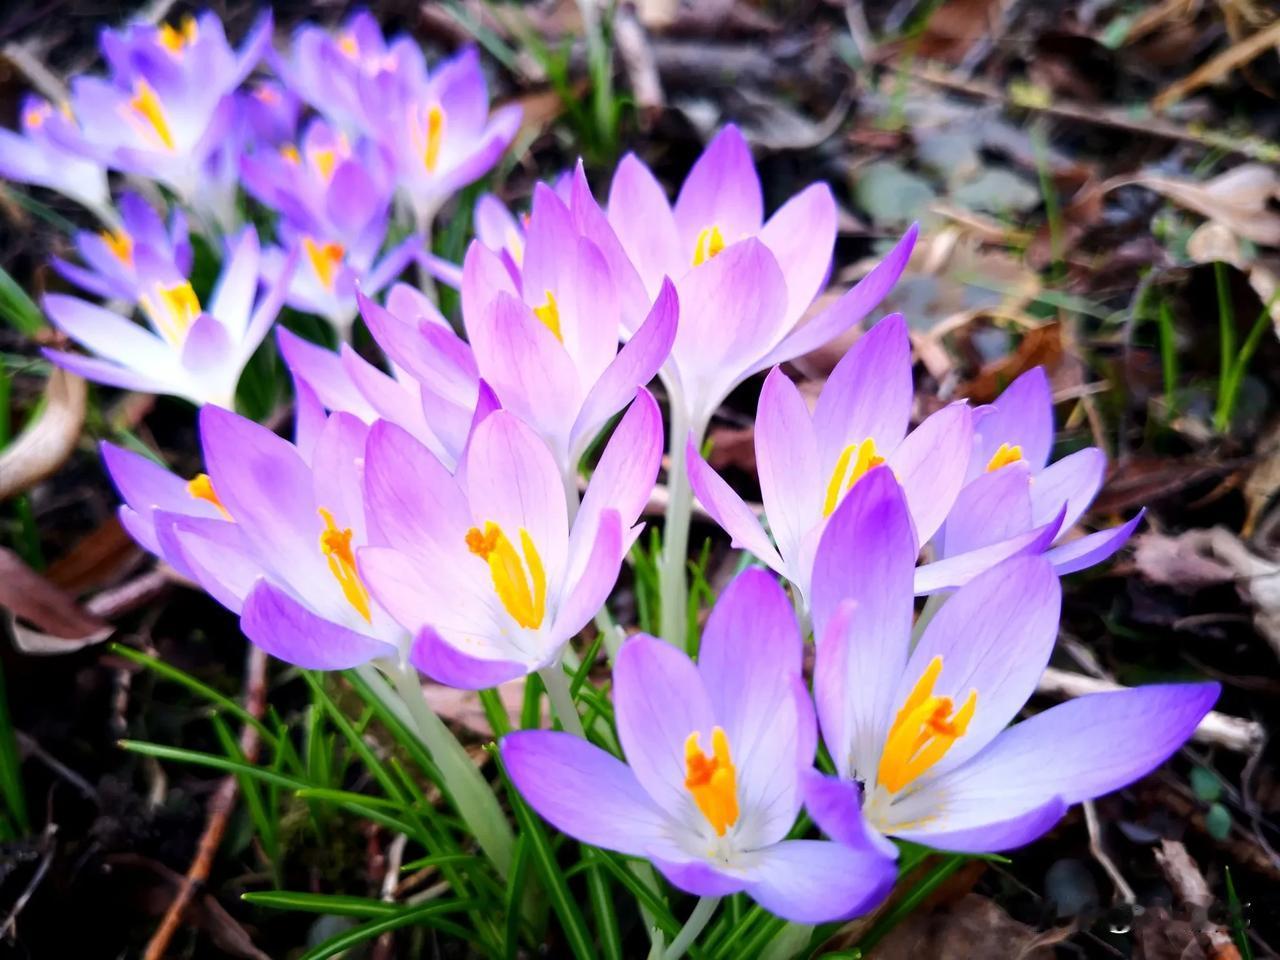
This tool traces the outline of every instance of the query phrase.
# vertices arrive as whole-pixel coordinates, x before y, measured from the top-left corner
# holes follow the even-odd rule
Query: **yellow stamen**
[[[830,516],[850,489],[870,470],[885,463],[885,458],[879,455],[873,439],[869,437],[860,443],[847,445],[840,455],[834,468],[828,484],[824,504],[824,516]],[[849,467],[853,460],[852,471]]]
[[[685,741],[686,788],[719,837],[738,821],[739,811],[736,787],[736,771],[731,758],[729,741],[724,730],[717,725],[712,731],[713,756],[709,758],[702,752],[699,743],[700,733],[694,730]]]
[[[194,42],[198,34],[198,27],[195,18],[188,15],[182,21],[178,29],[167,23],[160,28],[159,35],[159,43],[173,55],[180,56],[186,46]]]
[[[337,42],[339,49],[347,56],[353,59],[357,57],[359,52],[358,42],[353,34],[349,32],[344,32],[339,35]]]
[[[427,112],[427,121],[426,144],[424,154],[424,164],[428,172],[434,173],[438,166],[444,130],[445,116],[444,110],[438,105],[432,105]]]
[[[279,154],[289,164],[296,166],[300,163],[301,158],[297,147],[291,144],[285,144],[279,148]]]
[[[548,289],[545,293],[546,299],[542,306],[536,307],[533,311],[538,320],[555,336],[557,340],[563,343],[558,306],[555,295]]]
[[[158,331],[175,347],[181,345],[189,329],[201,312],[201,306],[190,283],[184,281],[171,287],[164,287],[157,283],[154,288],[155,297],[145,293],[138,301]]]
[[[519,233],[513,228],[509,228],[506,235],[506,247],[516,265],[520,266],[522,265],[524,250],[524,243]]]
[[[925,773],[940,761],[958,739],[964,735],[976,709],[977,691],[971,690],[963,705],[956,712],[952,698],[933,695],[933,689],[944,665],[941,656],[934,656],[898,712],[886,740],[877,775],[878,782],[891,793],[898,792]]]
[[[539,629],[545,617],[547,591],[545,573],[538,551],[526,530],[519,530],[523,558],[498,525],[490,521],[485,523],[483,533],[478,527],[472,527],[465,536],[469,551],[488,563],[494,588],[505,609],[520,626],[529,629]]]
[[[276,88],[268,86],[260,86],[253,89],[252,95],[260,101],[267,104],[275,104],[280,102],[282,98],[279,92]]]
[[[310,161],[325,182],[330,180],[337,161],[337,155],[333,149],[324,148],[311,151]]]
[[[126,265],[132,265],[133,259],[133,240],[129,233],[122,229],[114,231],[110,230],[100,231],[99,236],[112,254],[122,263]]]
[[[338,583],[346,599],[365,621],[371,623],[370,596],[358,573],[352,543],[353,532],[351,528],[339,529],[330,511],[322,507],[317,510],[326,525],[320,536],[321,551],[326,558],[331,572]]]
[[[175,149],[175,142],[160,100],[154,90],[145,79],[139,79],[136,84],[134,97],[128,103],[135,113],[149,124],[151,129],[165,148],[171,150]]]
[[[986,472],[992,472],[1010,464],[1018,462],[1023,459],[1021,446],[1002,443],[986,465]]]
[[[52,110],[48,103],[40,103],[27,109],[23,116],[25,126],[29,128],[37,129],[43,126],[47,119],[51,116]]]
[[[228,520],[233,519],[220,500],[208,475],[200,472],[187,483],[187,491],[192,498],[205,501],[216,507],[223,517]]]
[[[724,249],[725,245],[724,237],[718,226],[712,225],[701,230],[696,240],[692,263],[695,267],[716,256]]]
[[[337,272],[345,255],[344,246],[334,242],[319,244],[310,236],[303,239],[304,247],[312,267],[323,286],[328,290],[333,290]]]

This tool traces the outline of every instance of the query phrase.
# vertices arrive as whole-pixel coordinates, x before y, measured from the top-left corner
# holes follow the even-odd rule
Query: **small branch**
[[[1192,736],[1194,741],[1220,747],[1237,753],[1250,754],[1267,738],[1266,729],[1259,723],[1212,711],[1202,719]],[[1037,685],[1037,692],[1061,699],[1068,699],[1095,693],[1130,689],[1118,684],[1048,667]]]
[[[1102,867],[1112,881],[1120,898],[1127,904],[1135,904],[1137,899],[1132,889],[1103,846],[1100,827],[1094,802],[1090,800],[1082,804],[1090,840],[1090,850],[1094,858]]]
[[[41,838],[41,844],[45,849],[38,865],[26,887],[15,901],[9,912],[0,925],[0,938],[6,938],[15,933],[15,925],[18,917],[41,883],[50,865],[56,850],[55,838],[58,825],[50,823],[46,828]]]
[[[197,847],[196,853],[179,889],[158,928],[147,945],[143,960],[162,960],[169,948],[170,942],[182,923],[186,911],[210,873],[238,793],[238,782],[235,775],[228,775],[221,782],[208,803],[206,825]],[[265,712],[267,655],[261,648],[249,644],[245,680],[245,709],[256,718],[261,718]],[[239,747],[246,760],[251,763],[256,759],[259,747],[259,737],[255,726],[246,724],[241,731]]]
[[[1188,906],[1196,908],[1195,922],[1199,932],[1209,944],[1211,960],[1240,960],[1240,955],[1228,931],[1209,918],[1208,910],[1216,901],[1197,865],[1181,842],[1165,839],[1155,853],[1156,860],[1178,899]]]

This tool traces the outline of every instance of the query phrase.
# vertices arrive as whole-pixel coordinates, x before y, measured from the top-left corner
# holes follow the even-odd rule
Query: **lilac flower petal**
[[[617,580],[625,552],[621,522],[615,510],[604,510],[595,526],[595,534],[583,571],[567,590],[555,615],[552,634],[558,644],[566,642],[582,630],[603,607]]]
[[[508,734],[501,743],[502,758],[508,775],[526,801],[555,828],[583,842],[632,856],[645,856],[650,845],[669,846],[663,839],[666,819],[644,790],[634,773],[622,762],[579,737],[552,731],[525,731]]]
[[[711,516],[731,537],[731,546],[748,551],[778,573],[786,573],[786,566],[752,510],[710,466],[703,458],[695,445],[689,441],[686,452],[687,469],[692,489],[698,500]]]
[[[770,217],[758,234],[759,238],[773,253],[787,279],[788,291],[787,315],[792,324],[799,321],[825,285],[829,275],[837,230],[835,202],[827,183],[814,183],[791,198]]]
[[[752,881],[748,894],[769,911],[794,923],[814,924],[854,917],[869,911],[887,897],[898,875],[894,861],[875,850],[819,840],[787,840],[759,852],[759,861],[748,871]]]
[[[966,484],[957,497],[944,525],[935,539],[942,557],[951,557],[988,547],[1031,530],[1031,471],[1025,462],[1018,462],[980,475]]]
[[[410,650],[409,661],[419,671],[439,683],[460,689],[477,690],[491,688],[526,675],[529,671],[528,665],[512,661],[485,659],[469,656],[447,641],[433,628],[425,627],[418,634]]]
[[[1045,551],[1059,532],[1061,515],[1044,526],[990,545],[926,564],[915,569],[914,589],[917,597],[962,586],[978,575],[1010,557],[1025,555],[1039,555]]]
[[[813,739],[808,731],[801,731],[801,720],[813,724],[812,713],[798,716],[793,696],[793,682],[801,678],[801,637],[791,605],[775,577],[761,570],[746,570],[733,580],[718,599],[704,629],[697,665],[718,723],[726,731],[737,773],[738,800],[741,816],[737,826],[738,836],[750,836],[752,847],[779,841],[789,832],[800,805],[798,777],[802,764],[797,756],[798,746]],[[802,765],[812,763],[811,754]]]
[[[326,422],[325,407],[309,383],[295,375],[293,379],[295,399],[294,428],[294,444],[305,461],[310,462],[316,444]]]
[[[241,525],[218,520],[177,515],[157,511],[155,515],[156,529],[164,556],[182,556],[186,570],[215,600],[233,612],[240,613],[244,601],[265,571],[244,534]]]
[[[180,358],[183,369],[198,376],[205,375],[214,381],[227,381],[225,395],[219,399],[228,407],[234,403],[234,389],[239,376],[227,376],[238,373],[234,366],[236,347],[232,342],[226,329],[219,320],[209,313],[201,313],[188,330],[181,349]]]
[[[606,216],[596,203],[586,179],[583,163],[580,158],[572,173],[567,175],[570,207],[576,231],[596,245],[607,261],[619,298],[622,322],[627,331],[636,331],[649,311],[651,298],[641,277]],[[655,298],[662,279],[668,273],[662,272],[655,277],[654,290]],[[664,194],[662,212],[669,211]],[[673,221],[671,229],[674,235]]]
[[[571,458],[587,445],[608,419],[634,397],[637,391],[653,378],[666,360],[676,335],[679,307],[674,285],[665,281],[647,319],[618,353],[589,391],[579,411],[570,436]]]
[[[951,404],[926,418],[888,457],[888,464],[902,485],[919,542],[927,542],[946,519],[963,485],[972,448],[972,415],[968,406],[961,402]]]
[[[692,261],[681,256],[681,239],[665,193],[647,166],[633,154],[627,154],[618,165],[611,185],[607,203],[608,221],[651,297],[656,296],[665,277],[678,278],[689,270]],[[691,247],[687,255],[691,259],[693,251]]]
[[[390,644],[340,625],[313,613],[288,594],[264,580],[260,580],[245,600],[241,618],[241,628],[249,639],[275,657],[306,669],[337,670],[354,667],[379,657],[396,655],[396,648]]]
[[[136,298],[136,289],[114,276],[93,272],[55,256],[50,258],[50,264],[62,277],[71,283],[103,299],[117,299],[131,301]]]
[[[104,464],[121,498],[133,509],[147,516],[155,509],[215,518],[220,516],[213,505],[204,500],[193,497],[188,491],[187,482],[148,457],[104,441],[99,447]]]
[[[274,283],[269,284],[265,293],[259,300],[249,319],[241,345],[245,361],[253,353],[269,331],[284,303],[300,254],[300,248],[295,247],[286,257],[281,265]]]
[[[1055,546],[1045,554],[1060,577],[1090,567],[1107,559],[1127,543],[1145,515],[1145,507],[1138,514],[1124,524],[1091,534]]]
[[[1061,601],[1061,587],[1048,561],[1035,555],[1008,559],[970,581],[945,602],[927,626],[907,664],[892,703],[902,704],[934,657],[942,657],[942,669],[934,690],[940,696],[951,696],[957,705],[962,704],[972,689],[977,692],[977,706],[967,730],[934,769],[934,776],[954,767],[986,746],[1013,718],[1031,696],[1047,662],[1057,636]]]
[[[277,343],[286,365],[295,376],[306,382],[327,409],[348,411],[371,423],[378,414],[348,376],[337,353],[303,338],[281,326],[276,329]]]
[[[415,635],[428,626],[438,631],[444,640],[483,659],[517,660],[510,645],[493,641],[501,636],[505,625],[498,620],[505,615],[493,602],[493,591],[487,570],[481,561],[455,551],[444,564],[428,565],[418,558],[387,547],[366,546],[357,550],[357,564],[361,576],[373,597],[395,622]]]
[[[862,790],[857,782],[825,776],[814,769],[803,773],[802,784],[805,808],[819,829],[834,841],[859,849],[874,848],[890,859],[896,859],[898,851],[896,846],[869,826],[862,814]]]
[[[661,413],[652,395],[646,389],[641,389],[630,407],[619,422],[603,451],[587,488],[574,523],[575,534],[579,526],[590,527],[605,510],[613,509],[617,511],[624,529],[630,529],[637,521],[652,495],[663,451],[663,433]]]
[[[751,372],[756,372],[810,352],[822,346],[858,322],[875,308],[887,295],[905,269],[918,234],[918,225],[913,225],[888,255],[865,277],[835,303],[795,329],[770,351],[754,364]]]
[[[174,368],[172,352],[166,343],[156,335],[118,314],[75,298],[58,294],[47,294],[43,302],[44,310],[53,324],[83,347],[105,359],[139,371],[146,375],[159,375]]]
[[[103,385],[146,393],[182,395],[173,383],[127,369],[112,362],[59,350],[44,348],[40,352],[50,362],[70,372]]]
[[[712,227],[718,228],[728,244],[759,232],[763,221],[763,200],[761,186],[747,142],[735,125],[729,124],[721,129],[707,146],[686,177],[673,208],[673,213],[680,239],[679,251],[691,258],[701,230]]]
[[[858,339],[836,365],[822,389],[813,412],[813,421],[822,456],[820,469],[824,478],[830,475],[843,449],[848,445],[872,439],[882,456],[893,450],[906,434],[910,420],[913,397],[911,366],[911,346],[906,322],[899,313],[884,317]]]
[[[252,228],[246,228],[230,252],[225,266],[217,282],[209,302],[208,312],[215,316],[226,328],[232,339],[238,340],[245,335],[259,279],[259,264],[260,252],[257,234]]]
[[[1103,484],[1106,470],[1106,456],[1096,446],[1078,451],[1059,460],[1037,473],[1030,489],[1032,509],[1032,524],[1037,526],[1046,522],[1066,506],[1062,529],[1068,530],[1074,526],[1094,499]]]
[[[614,699],[619,739],[631,768],[644,789],[663,810],[673,817],[697,816],[692,797],[684,786],[686,742],[691,733],[700,732],[703,748],[710,748],[709,739],[717,718],[699,672],[687,656],[663,640],[637,634],[625,642],[616,660],[614,675]]]
[[[1022,455],[1034,472],[1043,468],[1047,462],[1053,443],[1054,429],[1051,390],[1043,367],[1035,367],[1016,378],[990,406],[986,407],[975,425],[979,440],[974,459],[974,470],[983,469],[1002,443],[1020,446]]]
[[[746,884],[743,878],[717,869],[712,863],[702,860],[677,860],[659,856],[650,848],[645,852],[655,866],[672,885],[685,892],[700,897],[719,897],[745,890]]]
[[[1068,806],[1060,797],[1053,797],[1034,808],[1000,820],[1006,810],[1003,796],[984,798],[981,804],[983,822],[967,827],[954,826],[956,818],[945,815],[937,820],[921,826],[894,831],[897,837],[939,849],[968,853],[981,853],[1005,851],[1027,844],[1040,837],[1060,821]]]
[[[807,406],[794,383],[776,366],[766,378],[759,400],[755,437],[756,460],[762,497],[779,553],[788,559],[800,554],[802,542],[822,512],[822,480],[817,439]]]

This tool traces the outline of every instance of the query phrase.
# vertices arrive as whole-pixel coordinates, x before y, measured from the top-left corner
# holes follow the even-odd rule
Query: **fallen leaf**
[[[959,395],[970,399],[976,403],[990,403],[1015,379],[1024,372],[1036,366],[1043,366],[1051,370],[1063,356],[1061,328],[1056,321],[1027,331],[1016,349],[1006,357],[996,362],[985,365],[978,375],[959,389]]]
[[[1113,178],[1102,186],[1105,193],[1123,186],[1142,186],[1161,194],[1170,200],[1207,218],[1224,224],[1237,236],[1268,246],[1280,246],[1280,214],[1271,208],[1271,203],[1280,199],[1280,174],[1274,168],[1258,163],[1244,163],[1205,182],[1156,174],[1143,174]]]
[[[870,955],[871,960],[966,960],[982,957],[998,957],[1010,960],[1054,960],[1053,945],[1070,937],[1073,927],[1038,931],[1013,919],[994,901],[972,892],[957,902],[932,910],[917,910],[895,929]]]
[[[85,417],[87,386],[84,380],[59,368],[54,368],[47,383],[44,394],[46,405],[40,418],[24,430],[0,455],[0,501],[29,489],[58,470],[75,449]]]
[[[50,582],[27,566],[17,554],[0,547],[0,608],[4,609],[17,646],[25,653],[42,655],[70,653],[103,640],[112,633],[112,626],[82,609],[72,596]]]
[[[1269,50],[1273,50],[1280,42],[1280,19],[1270,26],[1242,39],[1208,61],[1186,76],[1168,87],[1152,101],[1152,109],[1159,112],[1202,87],[1220,82],[1237,69],[1242,67]]]

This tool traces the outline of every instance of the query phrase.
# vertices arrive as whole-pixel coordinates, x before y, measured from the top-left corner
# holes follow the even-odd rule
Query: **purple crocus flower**
[[[185,277],[192,268],[192,253],[185,216],[178,208],[173,209],[167,226],[158,212],[137,194],[125,193],[119,201],[120,227],[99,231],[78,231],[73,242],[85,266],[76,265],[55,257],[51,263],[63,277],[80,287],[100,297],[135,303],[146,293],[146,278],[139,272],[139,262],[153,261],[171,266],[174,272]]]
[[[394,159],[398,182],[421,227],[427,225],[442,201],[489,170],[515,137],[521,118],[520,108],[510,105],[490,114],[488,88],[475,48],[469,48],[437,65],[424,82],[417,84],[390,84],[378,94],[385,99],[373,114],[377,119],[376,138],[388,147]]]
[[[403,430],[383,421],[371,427],[365,461],[365,495],[371,526],[380,532],[380,544],[359,551],[360,570],[376,598],[416,636],[410,662],[437,681],[463,688],[488,687],[558,663],[565,644],[598,613],[614,583],[656,479],[662,444],[661,418],[652,396],[642,390],[606,447],[571,525],[560,471],[551,452],[533,430],[505,409],[493,412],[475,427],[456,477]]]
[[[297,95],[284,84],[270,80],[264,80],[252,84],[246,89],[239,90],[234,94],[239,121],[246,129],[246,140],[256,147],[278,148],[295,139],[302,105]]]
[[[916,550],[906,496],[887,468],[877,468],[858,485],[833,516],[818,548],[812,588],[817,654],[814,687],[818,718],[839,779],[807,774],[806,804],[815,821],[833,837],[864,843],[867,830],[948,850],[978,852],[1002,850],[1027,843],[1054,826],[1068,806],[1120,788],[1160,765],[1186,740],[1219,695],[1218,683],[1156,685],[1078,698],[1008,728],[1035,689],[1057,636],[1061,589],[1050,563],[1043,556],[1015,556],[979,575],[947,599],[912,646],[912,586]]]
[[[286,275],[258,298],[260,249],[255,231],[248,227],[233,245],[206,309],[201,305],[189,281],[173,264],[152,256],[147,248],[134,248],[141,288],[138,302],[150,330],[117,313],[70,296],[49,294],[43,302],[49,318],[61,331],[96,356],[85,356],[47,348],[44,355],[56,364],[96,382],[125,389],[185,397],[194,403],[232,406],[240,374],[271,325],[282,304]]]
[[[228,131],[235,111],[230,95],[254,67],[270,42],[271,22],[269,13],[260,18],[238,53],[229,44],[218,16],[207,12],[172,25],[133,24],[121,30],[104,30],[100,44],[111,71],[110,78],[82,76],[72,82],[71,101],[80,128],[54,128],[53,135],[61,133],[68,147],[110,167],[159,179],[175,190],[184,201],[198,209],[211,210],[203,175],[205,162]]]
[[[828,279],[836,230],[834,201],[826,184],[814,184],[791,199],[765,223],[760,182],[746,142],[736,127],[727,126],[714,138],[687,177],[673,208],[652,173],[632,154],[622,160],[615,175],[608,199],[608,221],[624,252],[622,259],[611,255],[603,240],[591,235],[610,258],[620,289],[634,281],[616,276],[631,267],[650,298],[656,297],[666,276],[675,281],[681,307],[681,323],[664,377],[698,436],[727,393],[749,376],[819,347],[863,318],[883,299],[905,267],[917,235],[914,226],[877,268],[831,306],[801,325],[800,321]]]
[[[1048,464],[1054,433],[1051,390],[1043,368],[1036,367],[1019,376],[992,404],[975,409],[974,452],[970,460],[968,480],[936,542],[939,556],[947,563],[957,555],[989,549],[990,545],[1049,523],[1061,510],[1062,515],[1058,535],[1046,543],[1046,557],[1061,576],[1105,561],[1126,543],[1142,519],[1143,510],[1122,525],[1063,542],[1063,538],[1093,502],[1105,480],[1106,458],[1101,450],[1091,446]]]
[[[219,602],[240,615],[244,635],[276,657],[309,669],[344,669],[381,657],[399,657],[407,647],[408,636],[371,596],[356,567],[355,552],[370,538],[361,491],[361,466],[368,427],[346,414],[331,415],[309,442],[298,448],[256,423],[208,405],[200,413],[200,431],[208,473],[185,482],[143,457],[104,445],[108,469],[126,502],[121,519],[140,542],[192,577]]]
[[[529,216],[518,217],[493,194],[485,193],[477,200],[473,215],[474,229],[477,241],[492,252],[500,257],[515,284],[520,284],[520,272],[526,244],[526,232]]]
[[[388,293],[385,309],[361,296],[361,308],[370,331],[393,365],[388,374],[361,357],[349,344],[342,344],[337,353],[309,342],[280,327],[276,332],[281,352],[294,377],[308,385],[326,409],[349,412],[370,424],[380,417],[405,429],[451,471],[459,461],[473,424],[497,406],[487,389],[482,392],[471,348],[455,334],[433,304],[417,290],[405,284],[395,284]]]
[[[619,351],[618,342],[623,333],[619,303],[607,262],[595,244],[577,234],[569,208],[544,184],[536,186],[519,282],[514,284],[506,263],[481,242],[473,242],[465,259],[462,289],[463,314],[480,375],[492,386],[500,402],[536,429],[551,447],[567,483],[573,481],[582,452],[605,424],[662,367],[676,335],[678,309],[674,287],[668,284],[660,291],[648,317]]]
[[[908,434],[912,403],[911,348],[906,324],[900,315],[890,315],[872,327],[840,360],[825,384],[812,414],[794,384],[776,367],[769,373],[759,400],[755,436],[756,456],[764,505],[776,548],[751,510],[711,468],[691,441],[686,452],[692,489],[711,515],[732,536],[734,545],[745,548],[792,582],[807,602],[816,548],[830,517],[851,489],[873,468],[886,462],[904,486],[916,538],[926,542],[944,522],[963,484],[973,443],[970,409],[963,403],[952,404],[928,417]]]
[[[75,137],[77,127],[69,103],[57,110],[48,100],[29,95],[23,101],[20,112],[21,133],[0,128],[0,177],[57,191],[104,217],[110,215],[110,199],[105,166],[96,160],[87,158],[67,143]],[[51,136],[51,130],[62,128],[62,137]]]
[[[708,618],[696,667],[684,653],[653,637],[639,635],[624,643],[614,666],[614,696],[618,733],[627,763],[580,738],[560,732],[527,731],[508,734],[500,747],[509,776],[531,806],[559,830],[583,842],[650,860],[679,889],[708,897],[744,891],[772,913],[797,923],[818,923],[852,917],[873,908],[887,893],[895,879],[894,861],[871,846],[787,838],[801,806],[803,776],[813,763],[816,735],[813,710],[801,673],[802,645],[794,614],[777,582],[761,571],[745,571],[729,586]]]

